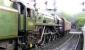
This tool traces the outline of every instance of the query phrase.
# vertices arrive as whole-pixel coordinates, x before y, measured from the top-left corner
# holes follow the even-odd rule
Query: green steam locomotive
[[[0,40],[14,39],[12,38],[17,39],[15,44],[17,45],[15,46],[20,46],[22,49],[23,50],[30,48],[28,46],[32,47],[34,46],[38,46],[36,47],[40,46],[45,45],[43,44],[49,43],[49,42],[61,37],[62,37],[70,31],[71,27],[71,23],[69,22],[65,19],[56,15],[56,18],[55,18],[52,16],[44,15],[40,13],[36,14],[38,13],[32,9],[31,9],[23,4],[22,2],[15,2],[14,0],[14,8],[7,7],[0,5]],[[14,9],[15,8],[17,9]]]

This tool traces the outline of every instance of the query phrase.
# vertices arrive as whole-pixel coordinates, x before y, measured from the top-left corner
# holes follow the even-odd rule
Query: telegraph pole
[[[36,6],[37,2],[36,4],[36,0],[34,0],[35,4],[34,3],[35,13],[35,23],[36,21],[36,15],[38,15],[38,11],[37,13],[38,10]]]
[[[47,11],[47,5],[48,1],[45,2],[46,8]]]
[[[82,10],[84,13],[85,9],[85,1],[82,2],[83,8]]]
[[[54,0],[54,23],[56,19],[56,0]]]

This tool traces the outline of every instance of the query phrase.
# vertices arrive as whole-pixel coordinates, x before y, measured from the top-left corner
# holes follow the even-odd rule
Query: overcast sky
[[[73,14],[71,15],[81,12],[83,7],[81,3],[84,1],[85,1],[85,0],[55,0],[56,4],[56,7],[60,13],[60,11],[63,12],[64,12],[68,14]],[[43,9],[47,9],[46,8],[45,2],[48,1],[47,8],[51,9],[55,8],[54,7],[53,3],[54,5],[54,0],[36,0],[37,4],[37,8],[42,9],[39,11],[44,11],[42,12],[46,11]],[[33,6],[32,0],[23,0],[23,1],[31,3],[30,7],[32,4]],[[9,1],[8,3],[6,0],[3,1],[6,1],[6,5],[9,5]]]
[[[85,0],[55,0],[56,2],[56,9],[57,7],[58,11],[60,11],[64,12],[68,14],[73,14],[71,15],[76,14],[80,12],[81,12],[83,7],[81,3],[84,1],[85,1]],[[53,9],[55,7],[53,5],[54,1],[52,0],[48,0],[48,3],[47,8],[49,8]],[[43,1],[37,1],[39,2],[38,7],[42,8],[40,9],[45,9],[46,5],[42,4],[46,1],[44,0],[45,1],[41,0]]]
[[[75,14],[81,12],[83,7],[81,3],[82,3],[83,0],[58,0],[57,2],[57,6],[58,10],[61,10],[69,14]]]

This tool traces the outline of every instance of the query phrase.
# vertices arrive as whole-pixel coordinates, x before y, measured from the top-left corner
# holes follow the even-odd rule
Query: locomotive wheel
[[[51,40],[51,35],[49,33],[46,38],[46,43],[49,43]]]
[[[44,34],[45,32],[48,33],[48,30],[50,29],[43,28],[43,32],[42,30],[43,36],[42,35],[41,40],[38,44],[38,46],[42,46],[50,42],[52,37],[53,36],[49,33],[50,34]]]
[[[53,34],[52,37],[52,41],[53,41],[57,38],[55,34]]]

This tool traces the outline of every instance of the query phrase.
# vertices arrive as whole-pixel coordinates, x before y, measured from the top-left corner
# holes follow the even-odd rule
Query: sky
[[[55,0],[56,4],[57,11],[60,12],[65,12],[65,13],[73,15],[78,13],[82,12],[82,9],[83,7],[81,3],[84,1],[85,1],[85,0]],[[54,0],[43,0],[45,1],[41,0],[39,1],[37,2],[39,2],[37,6],[38,6],[38,8],[42,9],[39,11],[44,11],[44,9],[49,8],[49,9],[53,9],[55,7],[53,6]],[[47,8],[45,4],[42,4],[46,1],[48,1]]]
[[[82,12],[82,9],[83,7],[81,3],[84,1],[85,1],[85,0],[55,0],[56,6],[55,6],[58,12],[64,12],[68,14],[71,14],[71,15],[76,14],[80,12]],[[54,8],[54,0],[36,0],[37,6],[38,9],[41,9],[39,10],[40,12],[46,12],[47,13],[45,10],[47,7],[48,9],[53,9]],[[23,0],[23,1],[28,2],[31,4],[29,5],[31,7],[33,6],[33,1],[32,0]],[[8,0],[7,1],[5,0],[4,1],[6,1],[6,5],[9,5],[9,2],[7,2]],[[45,4],[46,1],[48,1],[47,6]],[[21,0],[22,1],[22,0]]]
[[[81,4],[83,0],[58,0],[57,3],[57,9],[65,12],[69,14],[73,14],[71,15],[76,14],[80,12],[81,12],[83,7],[82,4]]]

